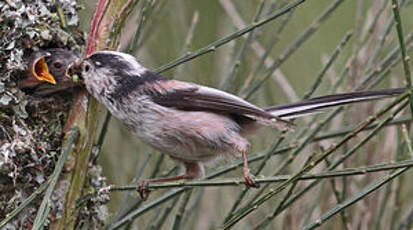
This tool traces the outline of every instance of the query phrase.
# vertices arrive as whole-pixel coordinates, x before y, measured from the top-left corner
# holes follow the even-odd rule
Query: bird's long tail
[[[269,113],[282,119],[290,119],[298,117],[312,114],[320,112],[320,110],[331,107],[341,105],[366,101],[379,99],[382,98],[396,96],[403,93],[405,90],[405,88],[394,88],[396,89],[391,89],[372,91],[356,92],[339,94],[323,96],[309,99],[294,103],[282,105],[275,106],[264,108]]]

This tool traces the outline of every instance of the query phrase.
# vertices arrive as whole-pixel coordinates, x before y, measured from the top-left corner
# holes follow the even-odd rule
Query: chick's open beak
[[[44,58],[46,56],[42,56],[34,60],[31,65],[31,73],[36,79],[40,81],[44,81],[48,82],[52,84],[56,84],[56,81],[54,77],[50,74],[49,69],[46,62]]]

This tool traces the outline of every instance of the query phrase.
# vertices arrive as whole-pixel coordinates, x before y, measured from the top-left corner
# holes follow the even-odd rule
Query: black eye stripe
[[[132,71],[131,67],[128,62],[124,62],[126,61],[118,57],[118,55],[106,53],[98,53],[91,55],[89,58],[93,64],[97,67],[106,67],[113,71],[117,71],[120,72],[115,74],[120,74],[126,72],[130,72]]]

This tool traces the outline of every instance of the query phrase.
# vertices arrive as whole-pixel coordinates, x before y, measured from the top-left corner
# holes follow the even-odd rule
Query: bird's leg
[[[150,191],[148,187],[149,183],[160,182],[167,182],[185,179],[193,179],[198,178],[203,176],[204,172],[203,167],[201,164],[194,162],[186,162],[184,163],[185,171],[186,169],[185,174],[177,176],[160,178],[146,179],[140,181],[137,190],[143,200],[146,200],[148,196]]]
[[[254,177],[250,172],[249,167],[248,169],[248,164],[247,151],[243,151],[242,153],[243,159],[243,174],[244,182],[247,187],[252,187],[257,188],[261,186],[256,182],[255,183]]]

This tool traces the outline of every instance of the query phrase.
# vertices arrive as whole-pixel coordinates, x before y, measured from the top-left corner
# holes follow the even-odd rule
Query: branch
[[[381,164],[373,165],[368,167],[352,168],[342,169],[344,170],[329,171],[316,174],[308,174],[300,176],[297,180],[309,180],[322,179],[346,176],[352,176],[363,175],[367,173],[371,173],[375,172],[392,170],[402,168],[409,167],[413,166],[413,160],[406,160],[395,163]],[[152,183],[147,186],[152,190],[161,189],[179,188],[196,187],[226,186],[244,186],[244,180],[241,178],[234,178],[230,179],[207,180],[197,181],[189,181],[157,183]],[[264,177],[256,178],[256,182],[261,183],[274,183],[283,182],[292,178],[292,175],[282,175],[276,176]],[[102,190],[109,192],[122,191],[136,190],[138,186],[136,185],[126,185],[124,186],[110,186]]]

